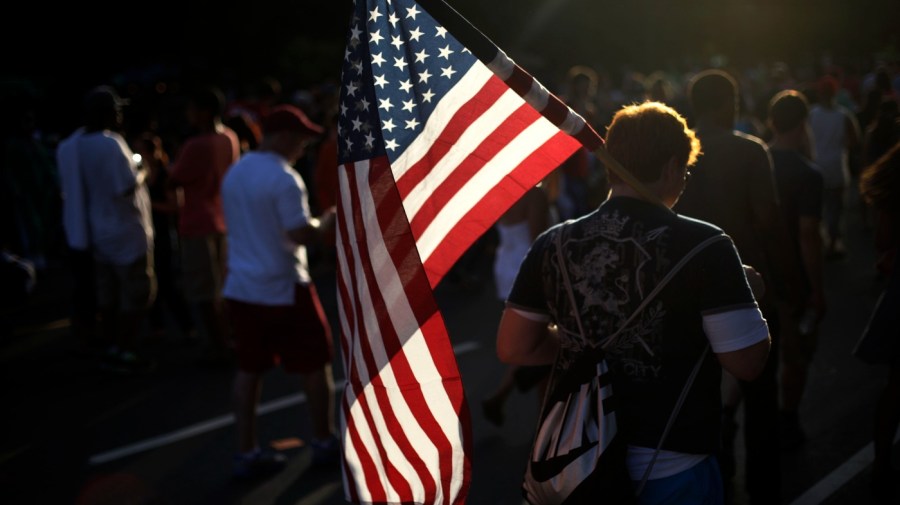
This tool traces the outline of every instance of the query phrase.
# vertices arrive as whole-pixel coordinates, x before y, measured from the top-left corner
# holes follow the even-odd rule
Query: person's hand
[[[329,232],[333,230],[335,226],[336,216],[336,206],[331,206],[323,211],[318,218],[319,224],[318,228],[324,232]]]
[[[751,266],[745,264],[743,266],[746,277],[754,296],[758,300],[764,296],[766,290],[764,281],[760,273]]]

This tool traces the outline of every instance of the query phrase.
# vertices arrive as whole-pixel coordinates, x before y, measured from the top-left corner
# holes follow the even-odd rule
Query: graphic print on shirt
[[[586,336],[597,336],[591,343],[597,345],[620,328],[644,298],[662,277],[668,265],[666,251],[669,228],[665,226],[647,230],[641,221],[632,221],[632,217],[622,216],[617,210],[599,216],[596,220],[589,221],[575,233],[566,233],[563,238],[563,248],[567,261],[574,294],[579,306]],[[653,300],[628,326],[606,352],[616,361],[617,373],[624,373],[635,381],[659,379],[663,323],[665,311],[661,300]],[[558,367],[568,369],[588,344],[578,333],[577,324],[568,310],[556,316],[561,330],[562,351]],[[556,306],[569,307],[565,284],[557,283]],[[551,258],[552,274],[559,278],[559,266]]]

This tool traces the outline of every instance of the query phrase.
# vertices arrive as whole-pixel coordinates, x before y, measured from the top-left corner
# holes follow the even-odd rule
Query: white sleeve
[[[744,308],[725,312],[703,315],[703,327],[711,346],[712,350],[716,353],[732,352],[749,347],[769,337],[767,322],[758,308]]]

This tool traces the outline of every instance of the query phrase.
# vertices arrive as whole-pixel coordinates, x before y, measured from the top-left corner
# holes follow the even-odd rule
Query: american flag
[[[508,207],[582,146],[594,149],[603,144],[601,138],[574,113],[441,0],[356,0],[344,55],[339,120],[339,194],[337,228],[338,284],[342,357],[347,379],[341,404],[345,498],[354,503],[465,503],[470,481],[471,421],[453,350],[433,290],[463,252],[492,225]]]

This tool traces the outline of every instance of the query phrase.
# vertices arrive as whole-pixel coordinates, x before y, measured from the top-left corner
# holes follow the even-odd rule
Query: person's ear
[[[662,179],[666,182],[671,182],[676,181],[682,179],[684,175],[682,171],[681,167],[677,160],[675,156],[672,156],[666,164],[663,169],[663,175]]]

